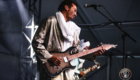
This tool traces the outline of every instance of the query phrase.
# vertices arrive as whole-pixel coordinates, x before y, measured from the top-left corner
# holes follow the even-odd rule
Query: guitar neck
[[[90,54],[97,51],[101,49],[101,47],[98,47],[88,50],[75,54],[74,54],[70,56],[68,56],[68,59],[69,61],[74,59],[80,57]]]

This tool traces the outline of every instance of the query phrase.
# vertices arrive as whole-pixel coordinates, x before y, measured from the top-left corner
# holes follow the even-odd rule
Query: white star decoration
[[[36,54],[34,53],[31,43],[32,42],[33,37],[38,27],[38,26],[34,24],[34,17],[32,16],[32,18],[27,25],[31,22],[31,25],[30,26],[26,26],[26,28],[31,29],[31,38],[30,38],[26,35],[26,33],[22,32],[30,44],[27,50],[29,50],[30,49],[30,58],[32,58],[33,61],[34,61],[33,56]],[[32,21],[32,22],[31,22]]]

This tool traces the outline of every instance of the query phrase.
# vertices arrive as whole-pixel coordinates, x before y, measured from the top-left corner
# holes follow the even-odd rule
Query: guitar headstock
[[[117,45],[111,44],[102,44],[101,47],[106,50],[109,50],[111,48],[116,48]]]
[[[93,67],[92,65],[92,69],[96,69],[95,68],[99,69],[100,67],[100,63],[96,62],[96,63]]]
[[[97,69],[101,68],[100,67],[100,63],[97,62],[96,65],[97,65]]]

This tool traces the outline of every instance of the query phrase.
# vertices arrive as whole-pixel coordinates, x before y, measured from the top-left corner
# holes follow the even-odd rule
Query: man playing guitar
[[[38,30],[37,30],[33,39],[32,44],[34,50],[37,56],[40,60],[42,62],[40,68],[40,80],[72,80],[72,78],[73,74],[71,77],[72,72],[70,71],[74,70],[69,68],[72,67],[73,67],[70,61],[71,61],[75,58],[80,57],[86,55],[84,58],[93,61],[93,57],[98,55],[102,55],[102,54],[107,46],[101,46],[92,50],[86,51],[85,51],[79,47],[79,43],[80,43],[79,39],[79,35],[81,30],[72,20],[73,19],[77,16],[77,4],[74,2],[70,0],[64,0],[59,6],[55,16],[51,16],[48,18],[43,19],[40,23]],[[88,52],[94,52],[94,54],[87,55],[88,54],[90,53]],[[46,68],[45,70],[42,66],[42,64],[46,66]],[[70,55],[74,52],[75,53],[79,53],[79,54]],[[75,48],[71,47],[74,46],[75,46]],[[78,52],[82,52],[80,53]],[[47,71],[47,75],[46,73]]]

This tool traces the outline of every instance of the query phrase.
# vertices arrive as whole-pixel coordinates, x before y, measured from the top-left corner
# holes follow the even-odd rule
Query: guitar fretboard
[[[71,55],[72,56],[68,56],[68,61],[72,60],[76,58],[84,56],[92,53],[97,51],[101,49],[101,47],[98,47],[88,50],[75,54]]]

